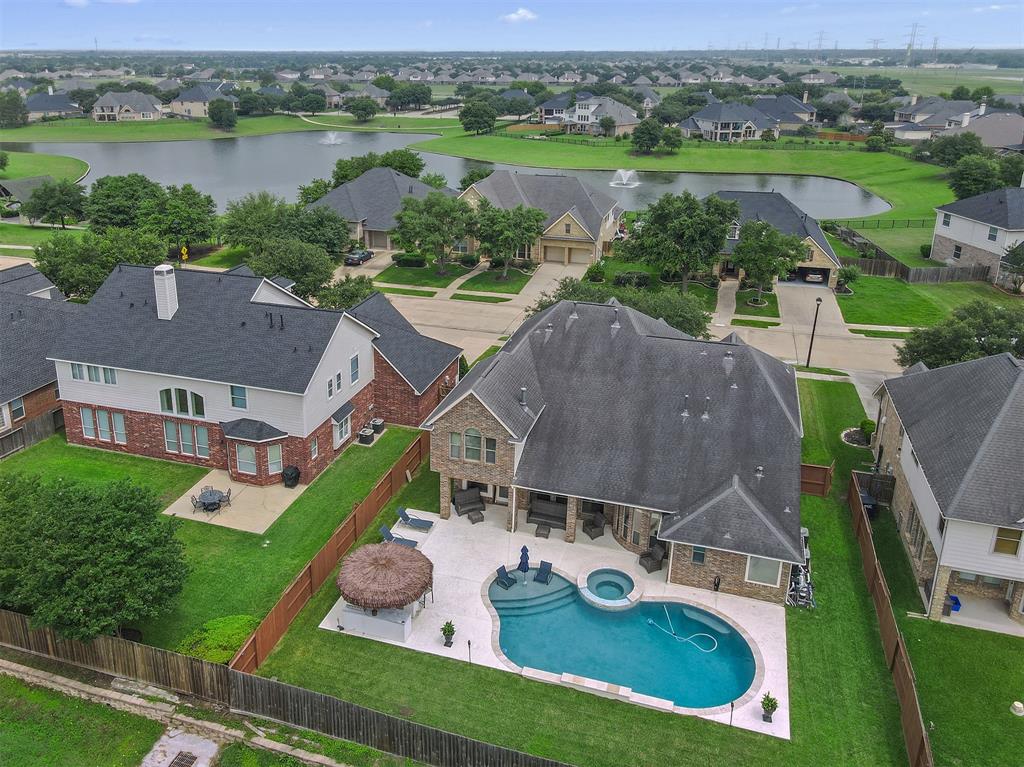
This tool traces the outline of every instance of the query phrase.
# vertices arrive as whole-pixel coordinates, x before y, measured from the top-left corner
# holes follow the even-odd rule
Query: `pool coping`
[[[599,565],[584,569],[576,579],[576,586],[580,594],[586,602],[597,608],[612,611],[623,611],[631,608],[640,602],[644,592],[639,580],[615,567]],[[621,573],[627,577],[634,585],[632,591],[621,599],[613,600],[605,599],[590,591],[588,580],[593,573],[603,570],[608,570]]]
[[[705,611],[725,622],[742,636],[751,650],[755,664],[755,673],[747,690],[733,701],[719,706],[699,708],[678,706],[672,701],[637,692],[628,687],[565,672],[557,673],[517,665],[506,656],[500,646],[500,618],[488,595],[489,586],[496,580],[496,576],[483,579],[480,594],[485,607],[492,620],[491,647],[497,659],[511,671],[528,679],[562,686],[654,709],[681,715],[704,717],[726,714],[753,701],[763,684],[765,675],[765,663],[760,648],[750,634],[732,618],[716,608],[697,600],[665,595],[658,597],[642,597],[639,602],[665,602],[692,606]],[[552,572],[572,583],[576,580],[566,571],[553,567]]]

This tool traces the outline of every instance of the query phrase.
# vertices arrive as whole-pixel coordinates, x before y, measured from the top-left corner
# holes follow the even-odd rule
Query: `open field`
[[[948,92],[958,85],[964,85],[972,90],[982,86],[992,87],[997,94],[1020,94],[1024,75],[1024,70],[1018,69],[974,70],[970,69],[932,69],[888,67],[837,66],[839,67],[827,67],[827,71],[834,71],[843,75],[864,76],[877,75],[900,79],[904,88],[909,92],[923,96],[937,95],[941,92]],[[850,89],[851,96],[859,98],[860,89]]]
[[[359,122],[352,116],[348,114],[332,114],[310,115],[309,119],[322,124],[324,128],[335,127],[344,130],[366,131],[381,130],[393,132],[409,132],[414,133],[449,128],[455,128],[461,131],[460,124],[457,118],[457,112],[453,112],[451,116],[437,117],[417,117],[398,115],[379,114],[369,121]]]
[[[35,246],[49,240],[55,232],[63,232],[79,238],[85,230],[79,229],[63,229],[46,226],[36,226],[4,223],[0,225],[0,243],[7,245],[26,245]],[[24,251],[23,255],[29,257],[34,255],[32,251]]]
[[[885,325],[903,327],[917,327],[933,325],[943,320],[957,307],[977,299],[990,300],[1002,305],[1021,306],[1021,300],[1000,291],[987,283],[980,282],[929,284],[924,283],[910,284],[894,278],[863,276],[852,284],[853,295],[836,295],[845,321],[851,324]]]
[[[48,175],[58,179],[69,179],[76,180],[88,172],[89,168],[87,163],[77,158],[59,155],[53,155],[30,152],[8,151],[8,166],[0,174],[0,179],[13,179],[44,175]],[[8,140],[5,132],[0,132],[0,140]]]
[[[0,130],[0,141],[23,142],[124,142],[214,139],[261,135],[296,131],[325,130],[325,127],[311,124],[291,115],[271,115],[254,117],[239,117],[236,128],[228,132],[213,128],[208,120],[187,120],[176,118],[166,118],[149,123],[137,122],[99,123],[87,118],[82,118],[35,123],[24,127]]]

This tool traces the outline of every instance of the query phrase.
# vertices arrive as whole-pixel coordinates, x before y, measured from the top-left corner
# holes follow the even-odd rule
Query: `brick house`
[[[64,301],[64,297],[49,280],[31,265],[24,264],[0,270],[0,375],[0,458],[49,437],[63,425],[56,375],[52,364],[47,358],[51,345],[80,314],[83,307]]]
[[[455,384],[460,349],[420,335],[378,294],[347,312],[314,308],[277,283],[238,270],[225,273],[120,265],[110,275],[71,327],[67,328],[50,353],[63,399],[68,442],[228,470],[236,481],[262,485],[280,482],[285,466],[298,467],[301,482],[309,482],[325,469],[372,418],[414,426],[440,399],[440,386]]]
[[[108,92],[99,97],[94,104],[91,114],[94,121],[99,122],[138,121],[154,121],[162,118],[162,105],[159,99],[150,95],[133,90],[125,92]]]
[[[234,110],[237,106],[238,98],[225,90],[206,84],[198,84],[182,92],[170,102],[170,110],[173,114],[187,118],[204,118],[209,116],[209,107],[212,102],[219,100],[227,101]]]
[[[891,509],[930,619],[964,621],[978,628],[1024,625],[1024,478],[1019,466],[1024,443],[1019,426],[1024,415],[1024,363],[1007,353],[930,370],[920,363],[899,377],[884,381],[876,392],[880,405],[874,447],[878,470],[895,478]],[[943,617],[946,595],[956,595],[963,605],[960,612]]]
[[[504,516],[507,531],[544,523],[578,546],[607,531],[622,548],[638,554],[657,546],[667,552],[662,564],[667,581],[780,603],[786,600],[791,565],[805,563],[800,536],[800,418],[794,369],[731,336],[720,342],[697,340],[613,300],[606,305],[563,301],[528,319],[497,354],[475,366],[422,425],[431,435],[431,468],[440,474],[441,517],[452,515],[454,491],[479,487],[488,507],[485,513]]]
[[[961,266],[982,265],[989,267],[989,279],[994,282],[999,278],[1000,264],[1007,249],[1024,240],[1024,187],[1010,187],[982,194],[937,207],[930,257],[948,264]]]

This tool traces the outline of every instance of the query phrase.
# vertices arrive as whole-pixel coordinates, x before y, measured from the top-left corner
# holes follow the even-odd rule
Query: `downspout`
[[[510,499],[511,509],[511,532],[515,532],[517,527],[517,509],[516,488],[513,484],[511,487]]]

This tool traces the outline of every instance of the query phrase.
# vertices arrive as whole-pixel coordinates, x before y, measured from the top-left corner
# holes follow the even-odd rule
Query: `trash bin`
[[[949,595],[948,599],[951,603],[953,612],[959,612],[961,608],[961,602],[957,595]]]
[[[942,610],[942,616],[947,617],[951,615],[952,605],[951,601],[948,597],[943,601]]]
[[[300,476],[300,472],[299,468],[293,465],[289,465],[284,468],[282,472],[282,478],[284,486],[288,488],[293,488],[297,486]]]

